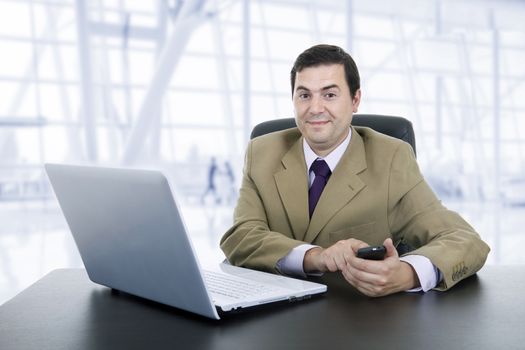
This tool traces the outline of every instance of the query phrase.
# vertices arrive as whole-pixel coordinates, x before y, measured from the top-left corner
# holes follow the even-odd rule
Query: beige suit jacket
[[[234,223],[221,240],[221,246],[231,264],[278,273],[276,263],[294,248],[304,243],[328,247],[340,240],[355,238],[372,245],[380,244],[390,236],[396,245],[400,243],[407,244],[416,249],[408,253],[426,256],[443,273],[443,280],[436,288],[442,290],[448,289],[462,279],[473,274],[482,267],[490,250],[471,226],[456,213],[445,208],[440,202],[422,177],[410,145],[367,128],[353,127],[351,142],[331,176],[322,194],[310,221],[308,211],[308,180],[300,131],[295,128],[265,135],[254,139],[249,143],[246,155],[243,178],[238,201],[234,214]]]

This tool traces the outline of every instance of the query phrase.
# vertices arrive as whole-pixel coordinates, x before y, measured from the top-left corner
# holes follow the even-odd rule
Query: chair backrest
[[[379,132],[402,140],[410,144],[416,155],[416,148],[415,137],[412,123],[408,120],[402,117],[368,114],[354,114],[352,121],[352,125],[357,126],[369,127]],[[254,127],[250,136],[251,139],[268,133],[296,127],[295,118],[285,118],[266,121],[259,124]]]

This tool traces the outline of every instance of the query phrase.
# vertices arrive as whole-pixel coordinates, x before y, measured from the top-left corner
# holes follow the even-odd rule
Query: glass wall
[[[0,256],[12,266],[22,263],[29,271],[26,275],[36,277],[57,266],[82,264],[75,254],[52,260],[75,248],[68,237],[50,249],[46,240],[67,230],[41,165],[46,162],[73,163],[158,168],[168,174],[188,215],[189,226],[214,228],[213,240],[203,236],[201,243],[216,251],[217,240],[229,223],[241,172],[244,150],[251,128],[260,121],[293,116],[288,72],[298,53],[317,43],[333,43],[345,48],[353,55],[361,71],[363,98],[359,112],[402,116],[414,122],[420,166],[426,177],[443,201],[466,216],[494,248],[490,260],[497,263],[525,262],[518,257],[502,257],[499,252],[525,238],[519,230],[523,223],[520,207],[525,204],[524,114],[525,44],[525,4],[518,1],[384,0],[311,1],[303,0],[144,1],[132,0],[0,0],[0,215],[4,226],[0,235]],[[3,267],[1,284],[17,283],[13,267]],[[220,194],[209,191],[211,168],[216,167],[214,180],[222,183]],[[34,267],[30,267],[35,250],[41,252]]]

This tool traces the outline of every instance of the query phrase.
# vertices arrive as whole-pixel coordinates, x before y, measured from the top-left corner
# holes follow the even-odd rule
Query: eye
[[[307,93],[301,93],[298,95],[299,99],[304,100],[309,98],[309,94]]]
[[[338,96],[336,94],[332,92],[329,92],[325,94],[325,97],[328,99],[332,99]]]

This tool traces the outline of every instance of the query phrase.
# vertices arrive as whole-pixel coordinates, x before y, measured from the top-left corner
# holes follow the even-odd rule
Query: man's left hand
[[[386,249],[386,254],[385,259],[381,261],[369,260],[358,258],[354,255],[346,258],[346,267],[342,271],[344,278],[357,289],[365,295],[373,297],[377,297],[411,289],[419,286],[419,281],[416,274],[411,265],[400,260],[396,249],[393,244],[392,239],[388,238],[383,243]]]

